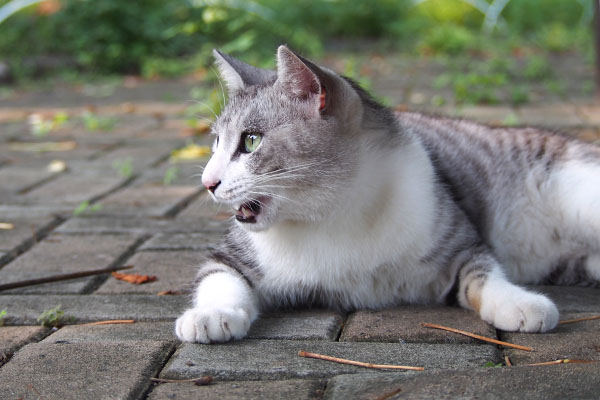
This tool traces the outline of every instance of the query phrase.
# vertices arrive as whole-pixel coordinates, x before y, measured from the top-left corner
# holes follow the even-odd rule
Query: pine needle
[[[534,351],[531,347],[522,346],[502,341],[487,337],[464,331],[440,325],[433,324],[427,323],[421,323],[422,326],[429,328],[439,329],[448,331],[464,335],[469,337],[507,347],[509,347],[526,351]]]
[[[559,325],[573,323],[584,321],[586,321],[600,319],[600,315],[596,315],[596,316],[585,317],[581,318],[567,320],[561,321],[558,323]]]
[[[308,352],[302,350],[297,353],[301,357],[319,359],[338,363],[359,366],[368,368],[381,369],[393,369],[410,370],[423,371],[425,368],[421,367],[394,365],[374,364],[340,358]]]

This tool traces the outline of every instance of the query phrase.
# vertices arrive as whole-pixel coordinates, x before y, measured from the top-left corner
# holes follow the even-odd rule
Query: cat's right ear
[[[243,89],[248,86],[268,83],[274,81],[277,75],[275,71],[261,69],[245,63],[214,48],[213,53],[221,76],[225,82],[230,93]]]

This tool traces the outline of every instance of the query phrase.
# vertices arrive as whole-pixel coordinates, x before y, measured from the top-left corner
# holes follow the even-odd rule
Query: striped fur
[[[220,182],[212,195],[215,200],[236,208],[248,201],[258,199],[262,205],[255,223],[233,222],[229,234],[199,271],[193,306],[176,321],[176,334],[181,340],[208,343],[241,338],[262,309],[315,306],[349,311],[364,308],[375,309],[405,303],[456,303],[475,312],[497,328],[511,331],[544,332],[556,326],[559,312],[548,298],[521,288],[518,284],[537,283],[597,285],[600,278],[600,169],[600,148],[535,128],[494,128],[468,121],[410,113],[394,113],[378,104],[353,82],[307,61],[282,46],[278,52],[278,72],[263,72],[217,52],[216,56],[230,91],[230,102],[212,128],[219,139],[203,175],[203,182]],[[240,134],[246,130],[263,134],[260,146],[253,153],[239,153]]]

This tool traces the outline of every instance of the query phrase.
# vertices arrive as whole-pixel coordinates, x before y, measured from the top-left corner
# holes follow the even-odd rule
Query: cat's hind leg
[[[178,338],[183,341],[204,343],[221,342],[245,337],[251,324],[258,317],[258,309],[256,297],[253,290],[248,283],[240,274],[224,264],[211,261],[202,266],[197,277],[198,285],[194,295],[193,307],[185,311],[177,320],[175,326],[175,332]]]
[[[474,255],[468,262],[464,264],[459,273],[459,280],[458,301],[462,307],[475,310],[483,320],[502,330],[509,331],[532,332],[544,332],[552,329],[557,325],[559,314],[555,304],[545,296],[528,291],[508,281],[496,259],[488,252],[482,252]]]

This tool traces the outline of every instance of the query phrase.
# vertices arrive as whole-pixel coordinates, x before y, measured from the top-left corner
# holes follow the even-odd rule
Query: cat
[[[216,201],[233,207],[235,220],[223,243],[199,269],[192,306],[177,319],[174,332],[181,341],[207,343],[241,339],[262,310],[314,306],[350,311],[358,309],[379,309],[400,304],[434,303],[453,304],[476,311],[483,320],[504,331],[545,332],[556,327],[559,315],[556,305],[544,295],[521,288],[518,284],[543,284],[597,285],[600,281],[600,147],[534,128],[492,127],[464,120],[393,111],[377,103],[353,81],[312,63],[282,45],[277,52],[277,71],[259,69],[215,50],[214,55],[229,92],[229,102],[211,128],[216,137],[212,155],[202,174],[202,182]]]

